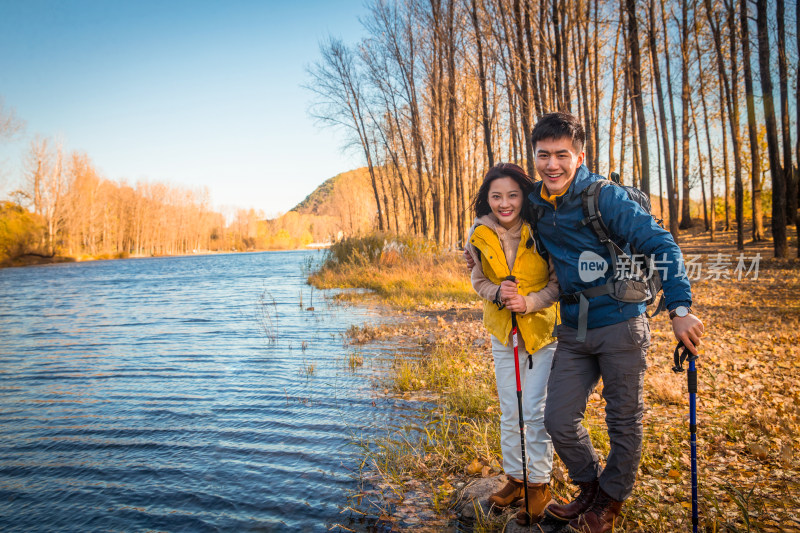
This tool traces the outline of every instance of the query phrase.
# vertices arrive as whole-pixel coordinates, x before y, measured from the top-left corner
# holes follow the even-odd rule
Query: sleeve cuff
[[[672,302],[666,305],[666,307],[668,311],[672,311],[678,307],[680,306],[684,306],[688,308],[692,308],[692,303],[691,299],[686,301],[682,301]]]

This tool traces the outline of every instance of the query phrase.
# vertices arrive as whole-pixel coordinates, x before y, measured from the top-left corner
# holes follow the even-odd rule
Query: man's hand
[[[500,289],[500,298],[503,303],[510,311],[518,313],[524,313],[527,309],[524,297],[518,293],[517,282],[515,281],[505,280],[501,282]]]
[[[465,247],[463,254],[464,259],[467,265],[468,270],[471,272],[474,267],[475,263],[475,262],[472,256]]]
[[[683,317],[677,316],[672,319],[672,326],[676,339],[682,342],[689,350],[693,355],[697,355],[697,345],[704,332],[704,326],[701,320],[693,314],[689,314]]]

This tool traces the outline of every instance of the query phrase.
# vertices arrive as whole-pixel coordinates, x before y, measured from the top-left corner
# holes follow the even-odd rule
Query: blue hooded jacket
[[[541,196],[542,182],[537,182],[529,198],[540,214],[536,227],[541,242],[553,261],[562,294],[572,294],[597,285],[601,285],[614,276],[610,253],[589,225],[583,225],[582,192],[591,182],[605,178],[589,171],[585,165],[581,165],[565,194],[556,198],[556,207]],[[629,253],[628,243],[634,246],[638,252],[652,256],[661,275],[667,309],[671,310],[681,305],[690,307],[692,302],[691,287],[684,268],[682,253],[669,232],[658,225],[650,214],[628,197],[623,188],[614,186],[601,187],[599,205],[603,220],[615,242]],[[646,309],[646,303],[624,303],[606,295],[589,299],[588,325],[589,329],[615,324],[642,314]],[[561,321],[572,328],[578,328],[579,305],[561,303]],[[601,275],[604,260],[606,269]]]

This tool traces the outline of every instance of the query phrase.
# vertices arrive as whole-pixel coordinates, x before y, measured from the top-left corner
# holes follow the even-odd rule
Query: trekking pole
[[[512,324],[512,328],[511,332],[514,351],[514,357],[516,384],[516,391],[518,407],[521,444],[521,454],[523,474],[523,484],[525,507],[525,512],[530,518],[530,513],[528,513],[529,503],[528,497],[527,472],[525,444],[524,423],[522,407],[522,393],[518,353],[518,331],[516,313],[511,311]],[[516,282],[515,276],[508,276],[505,280]]]
[[[690,436],[691,458],[692,508],[692,517],[693,533],[697,533],[699,521],[698,508],[697,454],[696,439],[696,407],[697,375],[695,363],[697,356],[693,354],[692,355],[680,340],[674,351],[674,364],[673,371],[679,373],[683,371],[683,362],[688,359],[689,363],[687,375],[690,410]]]

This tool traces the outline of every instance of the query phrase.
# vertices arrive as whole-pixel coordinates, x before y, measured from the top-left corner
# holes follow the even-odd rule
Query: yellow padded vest
[[[498,285],[510,275],[514,275],[518,281],[518,292],[523,295],[543,289],[549,281],[549,265],[532,247],[528,248],[526,244],[530,237],[530,228],[528,224],[522,224],[521,236],[514,265],[510,273],[499,238],[494,230],[484,225],[477,226],[469,240],[480,252],[483,271],[489,280]],[[557,320],[556,305],[545,309],[527,314],[517,314],[518,329],[524,340],[527,351],[532,353],[553,342],[552,332]],[[500,340],[503,344],[507,345],[512,326],[511,321],[511,313],[507,308],[499,309],[495,303],[484,300],[484,324],[488,331]]]

